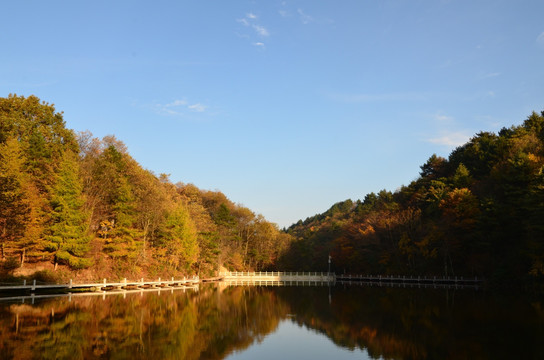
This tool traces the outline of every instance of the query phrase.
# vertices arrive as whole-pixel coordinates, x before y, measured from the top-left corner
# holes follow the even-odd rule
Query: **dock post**
[[[72,287],[72,283],[73,285],[72,279],[70,279],[69,284],[69,286],[70,290]]]
[[[105,288],[107,283],[106,278],[103,279],[104,288]]]
[[[26,286],[26,279],[24,279],[23,282],[23,286]]]
[[[30,290],[35,291],[36,287],[36,281],[34,278],[32,288],[32,289]]]

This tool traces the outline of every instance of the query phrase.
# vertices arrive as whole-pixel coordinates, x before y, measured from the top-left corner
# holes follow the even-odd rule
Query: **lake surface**
[[[250,286],[234,286],[219,283],[202,285],[196,290],[164,290],[160,292],[128,292],[123,295],[64,297],[20,301],[0,301],[0,359],[87,359],[100,358],[123,359],[428,359],[544,359],[544,300],[497,296],[474,290],[451,290],[387,288],[355,285],[262,287]]]

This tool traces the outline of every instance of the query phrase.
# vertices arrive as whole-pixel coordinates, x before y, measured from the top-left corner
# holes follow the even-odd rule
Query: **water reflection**
[[[305,359],[353,360],[354,359],[361,360],[370,359],[366,350],[356,349],[350,350],[339,347],[324,335],[288,320],[283,320],[279,325],[275,332],[266,337],[262,343],[255,344],[245,351],[240,352],[236,352],[227,357],[227,360],[252,360]]]
[[[271,339],[276,343],[282,337],[295,344],[300,342],[302,351],[291,355],[301,358],[312,351],[303,352],[308,340],[300,337],[305,333],[319,341],[325,336],[335,344],[339,352],[367,353],[371,358],[404,359],[488,359],[509,358],[544,359],[544,308],[542,302],[493,297],[476,291],[402,289],[336,285],[332,287],[281,287],[227,286],[223,284],[208,284],[197,291],[157,293],[131,293],[101,297],[38,299],[34,305],[0,302],[0,357],[11,359],[82,359],[86,358],[137,359],[204,359],[243,358],[244,351],[253,345],[251,352]],[[295,325],[297,335],[286,336],[286,329],[292,329]],[[332,355],[319,352],[326,359]]]

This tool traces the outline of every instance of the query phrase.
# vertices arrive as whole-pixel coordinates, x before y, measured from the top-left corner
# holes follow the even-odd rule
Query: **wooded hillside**
[[[384,190],[366,195],[363,200],[338,202],[324,213],[310,217],[291,226],[288,231],[295,239],[286,255],[281,259],[282,267],[287,269],[326,270],[328,255],[332,255],[332,268],[338,273],[345,273],[468,276],[485,276],[496,284],[511,285],[520,281],[542,280],[544,273],[544,112],[531,114],[521,125],[503,129],[498,133],[480,132],[467,143],[454,150],[447,159],[434,155],[422,166],[418,179],[394,192]]]
[[[220,192],[202,190],[192,184],[172,183],[166,174],[157,175],[143,168],[129,154],[126,146],[112,135],[98,140],[89,131],[77,134],[66,128],[62,113],[34,96],[26,97],[11,95],[0,99],[0,237],[1,267],[5,273],[25,274],[25,270],[52,269],[98,278],[108,275],[129,277],[171,275],[212,274],[221,266],[234,270],[327,271],[328,256],[332,255],[332,270],[338,273],[467,276],[484,276],[493,283],[509,286],[520,282],[542,282],[544,274],[544,113],[533,113],[520,125],[502,129],[499,133],[481,132],[453,151],[447,159],[433,155],[421,166],[418,179],[394,192],[384,190],[366,195],[363,200],[346,200],[333,205],[328,211],[300,221],[284,231],[244,206],[235,204]]]
[[[289,235],[280,232],[277,226],[245,207],[235,204],[220,192],[204,191],[191,184],[172,184],[165,174],[156,175],[140,166],[129,154],[125,145],[113,136],[96,139],[88,132],[77,134],[66,128],[62,113],[57,112],[53,105],[42,102],[34,96],[26,97],[11,95],[0,99],[0,238],[2,266],[6,271],[22,272],[25,268],[63,269],[71,271],[88,269],[80,272],[92,277],[109,275],[132,276],[165,274],[170,275],[212,274],[221,265],[233,270],[251,269],[260,270],[271,266],[287,244]]]

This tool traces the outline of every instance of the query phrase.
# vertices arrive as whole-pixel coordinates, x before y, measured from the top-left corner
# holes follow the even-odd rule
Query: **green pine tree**
[[[190,217],[188,212],[183,205],[178,204],[168,216],[161,233],[161,244],[166,250],[167,258],[168,263],[176,269],[182,269],[188,272],[198,259],[199,251],[197,233],[194,225]]]
[[[4,261],[7,255],[13,256],[24,236],[26,226],[28,222],[29,205],[25,195],[25,184],[28,180],[26,175],[23,171],[24,158],[20,144],[16,138],[9,138],[4,143],[0,143],[0,228],[1,256]]]
[[[47,249],[54,252],[55,256],[55,263],[61,263],[66,264],[75,269],[85,268],[91,265],[91,260],[86,257],[89,250],[89,245],[90,239],[88,235],[87,216],[83,210],[84,200],[82,193],[83,188],[79,174],[79,166],[77,155],[70,151],[66,151],[59,166],[59,171],[54,185],[52,191],[52,197],[50,201],[52,211],[51,216],[51,222],[49,226],[46,230]]]

